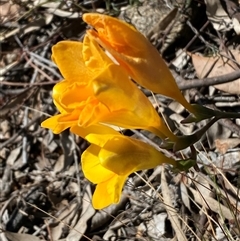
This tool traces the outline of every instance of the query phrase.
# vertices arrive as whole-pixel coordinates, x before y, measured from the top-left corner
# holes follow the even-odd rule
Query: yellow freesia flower
[[[183,96],[176,83],[169,69],[154,46],[138,31],[132,26],[116,18],[101,14],[95,13],[84,13],[83,20],[94,28],[87,31],[87,35],[94,37],[99,44],[108,51],[136,82],[142,86],[154,92],[167,96],[176,100],[191,112],[194,111],[192,107]]]
[[[93,143],[83,152],[81,159],[83,172],[86,178],[95,184],[97,184],[92,200],[94,208],[101,209],[115,203],[118,203],[120,199],[123,186],[126,181],[128,176],[132,173],[141,170],[153,168],[161,164],[166,163],[175,166],[177,165],[175,160],[169,158],[164,155],[151,146],[139,140],[124,136],[113,130],[113,129],[109,131],[105,130],[101,133],[98,133],[97,127],[87,130],[90,132],[83,137],[91,143]],[[82,135],[84,129],[76,126],[71,128],[72,132],[78,135]]]
[[[60,113],[60,114],[52,117],[43,122],[41,126],[52,129],[56,135],[65,129],[75,125],[86,127],[99,123],[112,125],[125,128],[134,129],[145,129],[151,131],[162,138],[169,137],[172,141],[176,140],[176,136],[168,129],[157,113],[148,99],[136,86],[129,78],[127,74],[123,71],[120,66],[116,65],[112,61],[99,46],[95,40],[86,36],[83,43],[78,42],[64,41],[58,43],[52,48],[53,53],[52,58],[59,68],[64,78],[64,80],[56,84],[53,89],[53,100]]]

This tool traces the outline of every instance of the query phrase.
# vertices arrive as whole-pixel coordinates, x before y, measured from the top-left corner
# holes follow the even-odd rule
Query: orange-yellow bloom
[[[128,176],[132,173],[141,170],[153,168],[163,163],[167,163],[176,166],[175,160],[168,158],[151,146],[141,141],[128,137],[124,136],[113,130],[107,131],[106,129],[103,133],[98,133],[97,129],[88,130],[90,134],[86,134],[84,138],[92,144],[83,152],[81,159],[83,172],[86,178],[95,184],[97,184],[92,200],[94,208],[101,209],[111,204],[118,203],[120,199],[123,186],[126,181]],[[75,126],[71,128],[72,132],[78,135],[83,135],[83,129]]]
[[[75,125],[82,127],[87,127],[98,123],[112,125],[125,128],[134,129],[145,129],[150,131],[163,138],[168,137],[173,141],[177,139],[165,125],[145,95],[138,89],[134,83],[130,81],[128,75],[105,54],[94,39],[85,36],[83,44],[79,42],[63,41],[58,43],[52,48],[53,53],[52,58],[59,68],[64,78],[64,80],[56,84],[53,89],[53,100],[60,113],[59,115],[51,117],[42,123],[42,127],[51,128],[55,134],[59,133],[65,129]]]
[[[186,100],[181,93],[170,71],[156,49],[154,47],[143,35],[132,26],[116,18],[101,14],[95,13],[87,13],[83,15],[83,20],[94,28],[87,31],[87,35],[94,37],[99,44],[108,51],[136,82],[154,92],[167,96],[176,100],[191,112],[193,110],[191,105]]]

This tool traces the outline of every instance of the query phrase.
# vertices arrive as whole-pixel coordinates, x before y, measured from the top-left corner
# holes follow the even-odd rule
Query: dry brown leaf
[[[214,28],[218,31],[227,31],[231,29],[234,29],[237,34],[240,34],[240,24],[237,20],[236,18],[232,19],[230,18],[233,16],[229,16],[229,12],[228,14],[223,7],[222,2],[221,0],[205,0],[206,6],[206,10],[208,18],[212,24]],[[225,0],[227,7],[230,1],[226,1]],[[238,6],[229,6],[229,8],[233,8]],[[234,11],[237,12],[237,10]]]
[[[44,241],[44,240],[32,235],[21,233],[15,233],[7,231],[4,232],[7,238],[11,241]]]
[[[180,182],[180,183],[181,199],[184,205],[190,210],[191,210],[189,195],[187,191],[186,185],[182,182]]]
[[[207,209],[209,209],[218,214],[224,219],[232,220],[234,219],[234,215],[231,210],[227,207],[219,203],[218,201],[211,197],[207,196],[203,196],[197,191],[190,187],[187,188],[190,190],[194,197],[194,200],[199,204],[203,206]]]
[[[154,214],[151,219],[147,221],[145,219],[138,227],[138,238],[142,238],[142,234],[146,233],[152,240],[158,240],[162,238],[160,237],[164,237],[165,232],[166,228],[166,225],[167,213],[163,212],[164,213]]]
[[[0,18],[2,22],[2,23],[6,22],[10,20],[10,21],[17,18],[19,15],[20,8],[19,5],[15,4],[12,4],[11,2],[7,2],[1,5],[0,6],[1,17]]]
[[[91,201],[92,195],[91,197],[90,183],[87,187],[82,200],[83,207],[82,208],[82,212],[80,218],[77,223],[74,227],[74,229],[70,230],[70,231],[66,239],[66,241],[80,241],[80,240],[84,235],[85,232],[87,228],[87,223],[90,218],[95,214],[96,210],[92,207]]]
[[[223,199],[228,200],[231,205],[235,208],[240,211],[240,204],[234,196],[226,192],[226,189],[224,190],[220,187],[218,185],[217,191],[221,196],[222,194]],[[216,190],[216,183],[209,178],[208,176],[201,173],[198,173],[199,176],[207,182],[208,182],[211,187],[215,190]],[[236,193],[237,188],[232,185],[227,185],[225,188],[228,186],[229,188],[227,189],[231,191],[230,192]],[[204,195],[203,193],[202,197]]]
[[[210,196],[211,196],[212,193],[210,185],[208,181],[204,176],[197,174],[197,175],[194,179],[197,181],[193,184],[195,185],[197,190],[200,192],[203,197]]]
[[[214,57],[204,57],[193,53],[192,58],[193,64],[196,71],[197,75],[200,79],[208,77],[208,78],[213,77],[215,77],[231,73],[237,70],[237,68],[234,62],[230,60],[225,57],[218,56]],[[214,87],[222,91],[233,94],[240,94],[240,79],[237,79],[237,80],[227,83],[216,85]],[[235,60],[238,64],[240,61],[240,50],[232,50],[231,53],[235,59]]]
[[[166,179],[165,174],[165,170],[163,166],[161,176],[161,180],[162,192],[163,200],[168,216],[169,219],[174,230],[178,241],[187,241],[186,237],[183,231],[182,225],[180,223],[179,218],[177,214],[177,210],[173,207],[171,197],[169,186]]]
[[[119,203],[115,204],[113,204],[103,209],[98,211],[92,218],[91,221],[91,229],[94,230],[106,224],[111,218],[112,216],[121,211],[128,200],[128,195],[123,190],[123,193]]]
[[[230,137],[232,132],[226,127],[223,126],[218,123],[214,123],[208,130],[206,133],[208,143],[210,148],[212,149],[216,147],[215,144],[216,146],[215,140],[218,139],[226,139]],[[206,121],[205,123],[207,123]]]
[[[240,35],[240,21],[236,18],[232,18],[233,26],[234,29],[237,34]]]
[[[224,7],[229,16],[232,20],[233,28],[238,35],[240,35],[240,10],[239,12],[240,1],[234,0],[227,0],[229,1],[224,1]]]
[[[4,115],[9,115],[11,114],[22,106],[22,104],[26,102],[32,95],[36,93],[37,89],[36,87],[30,87],[28,88],[27,88],[19,94],[18,94],[11,99],[2,107],[1,106],[0,113],[0,117],[3,118],[6,116]]]
[[[71,223],[71,221],[76,214],[76,211],[78,207],[78,204],[75,202],[74,202],[70,204],[69,203],[67,200],[63,200],[62,202],[63,210],[61,214],[59,215],[57,219],[62,221],[58,223],[58,225],[54,227],[50,227],[51,233],[53,240],[57,240],[61,237],[62,233],[65,230],[63,229],[66,225],[70,225]]]
[[[62,155],[64,154],[60,155],[54,166],[54,169],[53,169],[55,173],[61,172],[64,168],[64,164],[65,158],[64,160],[64,155]]]
[[[238,138],[230,138],[226,139],[220,140],[222,139],[216,139],[215,142],[216,147],[219,152],[219,153],[224,154],[230,149],[231,149],[239,145],[240,143],[240,139]]]

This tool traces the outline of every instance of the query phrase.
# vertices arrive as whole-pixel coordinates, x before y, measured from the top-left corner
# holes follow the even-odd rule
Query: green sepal
[[[201,138],[206,132],[215,122],[219,120],[219,118],[218,117],[214,117],[201,129],[197,131],[191,135],[178,137],[178,139],[175,143],[173,147],[173,152],[178,151],[186,148],[189,147],[201,139]]]
[[[177,164],[176,165],[173,169],[173,171],[178,171],[176,172],[182,171],[186,172],[187,171],[191,168],[195,166],[196,166],[196,160],[190,159],[183,159],[185,160],[180,160],[176,161]]]

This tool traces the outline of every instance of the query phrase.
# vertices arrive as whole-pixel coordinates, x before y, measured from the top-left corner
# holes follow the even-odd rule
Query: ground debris
[[[106,1],[97,0],[89,1],[51,1],[27,0],[23,1],[4,1],[1,5],[1,22],[0,39],[2,46],[0,65],[0,120],[0,241],[38,241],[123,240],[130,241],[145,240],[149,241],[190,240],[223,240],[240,241],[240,208],[239,204],[240,192],[240,149],[240,120],[221,120],[196,144],[199,173],[192,169],[187,173],[180,173],[165,166],[131,175],[125,185],[120,203],[99,211],[92,208],[91,201],[94,186],[86,180],[81,170],[80,161],[81,153],[88,147],[88,143],[67,130],[58,136],[40,126],[41,122],[50,116],[56,114],[56,108],[52,102],[52,86],[63,78],[51,59],[51,47],[59,41],[68,39],[80,41],[85,33],[85,26],[80,18],[84,12],[100,12],[128,19],[134,14],[134,21],[150,25],[149,21],[143,21],[144,8],[158,14],[152,27],[140,26],[142,30],[159,50],[163,47],[164,56],[184,92],[185,97],[193,103],[212,105],[224,111],[240,112],[239,79],[237,75],[239,64],[237,60],[240,47],[240,40],[234,29],[234,24],[223,33],[207,22],[206,5],[203,1],[190,1],[194,4],[189,17],[189,6],[181,5],[178,10],[185,19],[180,32],[170,32],[176,28],[157,28],[164,26],[159,21],[159,10],[167,9],[166,16],[169,24],[175,22],[176,10],[170,6],[163,5],[166,1],[159,0],[123,1],[114,0]],[[144,90],[156,109],[163,115],[174,132],[188,134],[207,123],[189,125],[179,124],[187,115],[186,110],[176,102]],[[124,130],[127,134],[157,146],[161,145],[161,140],[144,131],[132,131]],[[236,72],[235,82],[223,73],[228,63],[232,63],[230,72]],[[227,82],[224,87],[219,88],[219,78],[214,74],[220,70],[221,83]],[[181,154],[187,158],[190,152],[187,148]],[[234,11],[234,16],[228,18],[229,22],[238,16]],[[218,58],[218,65],[208,62]],[[193,19],[200,13],[199,22]],[[206,70],[205,60],[211,67]],[[175,61],[181,55],[181,60]],[[229,7],[225,12],[229,14]]]

